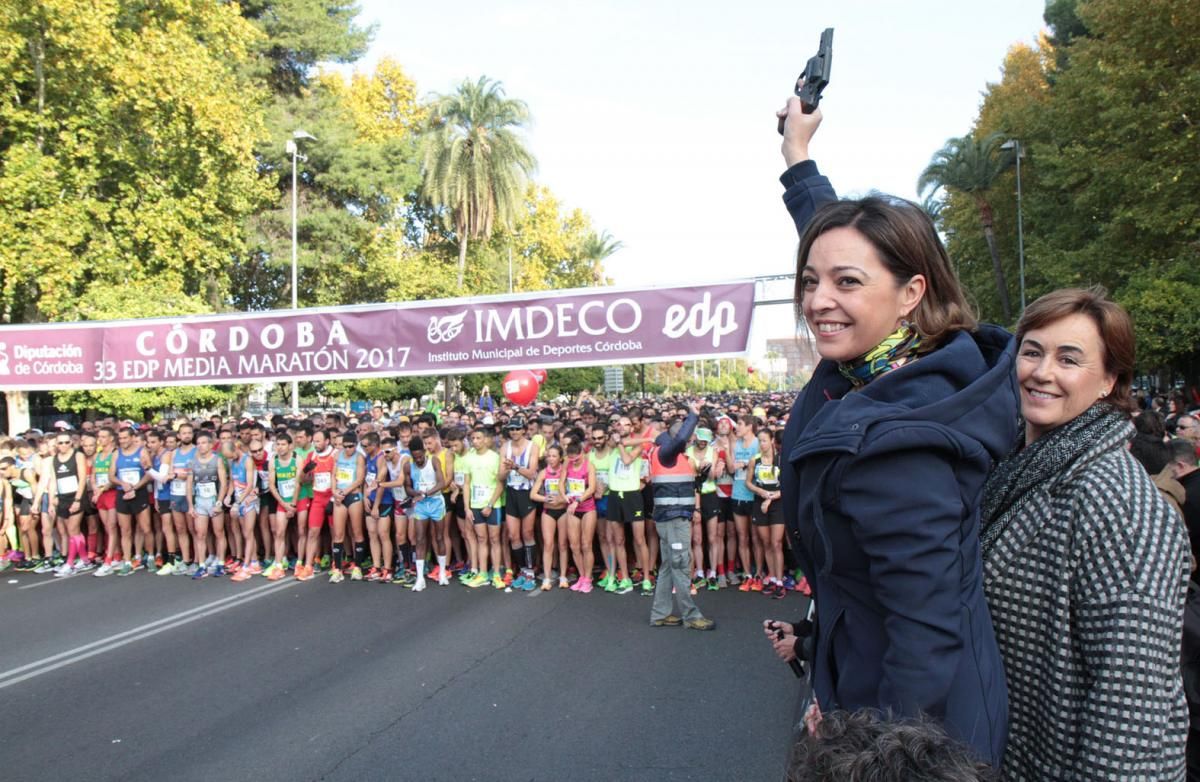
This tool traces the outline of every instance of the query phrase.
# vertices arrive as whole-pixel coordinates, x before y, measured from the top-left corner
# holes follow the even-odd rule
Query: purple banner
[[[739,356],[747,352],[755,283],[748,281],[720,285],[627,290],[590,289],[406,303],[160,319],[0,327],[0,391],[241,383],[412,375],[433,375],[531,368],[637,363],[659,360]]]

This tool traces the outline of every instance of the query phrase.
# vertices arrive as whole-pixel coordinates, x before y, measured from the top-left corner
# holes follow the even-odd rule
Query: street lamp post
[[[291,308],[295,311],[298,307],[298,242],[297,219],[298,209],[297,168],[299,159],[307,160],[306,156],[299,154],[297,141],[306,139],[315,141],[315,137],[302,130],[295,130],[286,144],[286,151],[292,155],[292,206],[291,245]],[[299,415],[299,405],[298,381],[293,380],[291,398],[293,415]]]
[[[1023,237],[1022,193],[1021,178],[1021,160],[1023,153],[1019,140],[1014,138],[1001,145],[1002,149],[1013,149],[1016,157],[1016,175],[1018,218],[1019,272],[1020,288],[1020,301],[1022,313],[1026,305],[1025,267]]]

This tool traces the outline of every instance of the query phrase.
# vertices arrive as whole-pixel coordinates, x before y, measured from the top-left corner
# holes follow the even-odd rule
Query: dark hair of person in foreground
[[[1000,776],[988,766],[973,759],[965,746],[950,738],[938,724],[929,720],[888,721],[878,710],[867,709],[854,712],[837,711],[822,715],[815,737],[805,734],[791,747],[786,782],[975,782],[997,782]]]

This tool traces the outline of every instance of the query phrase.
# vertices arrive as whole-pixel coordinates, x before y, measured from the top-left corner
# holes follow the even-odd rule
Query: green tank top
[[[102,489],[106,489],[110,487],[109,472],[117,451],[115,448],[107,457],[103,457],[99,451],[96,452],[93,461],[93,473],[96,478],[96,486]]]
[[[610,480],[609,487],[611,491],[621,492],[639,491],[641,487],[641,479],[642,457],[639,456],[626,466],[619,453],[614,450],[614,458],[609,476]]]
[[[302,466],[314,449],[311,447],[306,448],[295,448],[294,453],[295,463]],[[313,499],[313,486],[311,482],[300,484],[299,499]]]
[[[293,502],[296,496],[298,470],[296,457],[294,455],[285,466],[278,457],[274,457],[276,488],[280,496],[284,501],[289,503]]]

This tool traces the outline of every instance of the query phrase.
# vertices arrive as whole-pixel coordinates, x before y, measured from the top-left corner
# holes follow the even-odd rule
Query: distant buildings
[[[769,377],[770,387],[775,388],[793,390],[801,388],[811,376],[820,359],[810,335],[805,330],[793,336],[766,339],[765,370]]]

